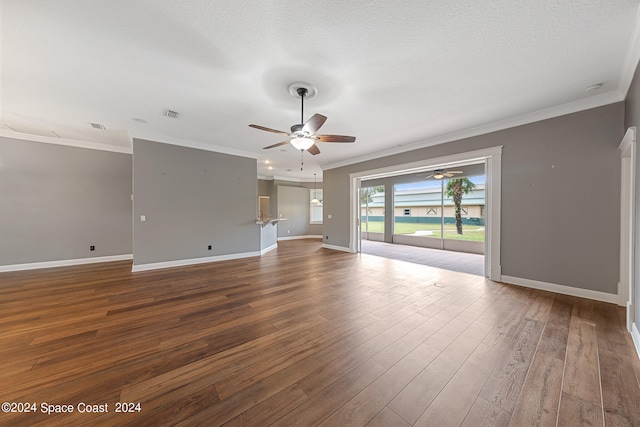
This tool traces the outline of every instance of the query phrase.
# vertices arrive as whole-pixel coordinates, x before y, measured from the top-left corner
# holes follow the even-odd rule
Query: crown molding
[[[332,169],[392,155],[416,150],[432,146],[490,133],[540,121],[574,113],[610,104],[625,100],[621,91],[612,91],[534,112],[512,117],[459,131],[426,139],[415,143],[405,144],[401,147],[397,147],[341,161],[323,165],[323,170]]]
[[[619,79],[619,90],[624,96],[626,98],[635,74],[637,66],[640,60],[640,7],[637,8],[636,14],[631,37],[621,71]]]
[[[136,133],[133,137],[133,139],[137,139],[160,143],[179,146],[224,154],[232,155],[246,158],[259,159],[260,155],[242,150],[219,146],[212,144],[186,140],[179,138],[154,135],[155,134]]]
[[[278,176],[275,175],[271,178],[275,181],[276,180],[283,181],[296,182],[300,183],[301,182],[305,182],[303,179],[299,178],[290,177]]]
[[[2,137],[43,143],[81,148],[104,151],[128,154],[132,154],[132,144],[130,140],[130,146],[126,147],[114,145],[71,139],[50,137],[32,134],[28,134],[0,129],[0,137]]]

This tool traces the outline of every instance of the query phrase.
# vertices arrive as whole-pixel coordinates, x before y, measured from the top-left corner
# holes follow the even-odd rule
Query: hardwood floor
[[[281,241],[278,249],[261,257],[132,274],[130,262],[123,262],[0,274],[0,402],[16,402],[14,409],[24,409],[21,404],[35,402],[34,413],[0,413],[0,425],[110,425],[345,426],[509,426],[640,425],[640,362],[624,326],[622,308],[613,305],[492,282],[481,277],[367,255],[356,255],[323,249],[319,240]],[[73,413],[44,414],[47,405],[72,405]],[[116,403],[140,403],[128,413],[116,412]],[[92,409],[109,412],[80,413],[86,403]]]

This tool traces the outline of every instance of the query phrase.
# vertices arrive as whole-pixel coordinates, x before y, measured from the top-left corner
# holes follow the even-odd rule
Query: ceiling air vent
[[[177,118],[178,114],[178,112],[168,109],[164,109],[163,115],[166,117],[175,118]]]
[[[89,124],[93,127],[93,128],[102,130],[106,130],[106,128],[103,124],[93,123],[93,122]]]

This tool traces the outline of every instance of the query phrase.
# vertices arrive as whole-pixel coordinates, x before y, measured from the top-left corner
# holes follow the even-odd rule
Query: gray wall
[[[134,181],[134,230],[133,237],[135,265],[260,251],[260,227],[255,224],[257,212],[257,160],[230,155],[134,139],[133,169]],[[146,215],[146,222],[140,220],[140,215]],[[212,244],[212,251],[206,248]]]
[[[270,180],[258,179],[258,196],[266,196],[270,197],[269,204],[269,217],[277,217],[277,192],[274,180]]]
[[[258,187],[259,195],[264,196],[270,196],[270,212],[272,217],[277,217],[280,213],[287,217],[287,221],[279,222],[278,227],[278,237],[315,236],[322,236],[323,224],[309,224],[309,205],[310,201],[309,190],[314,188],[319,189],[323,188],[322,182],[301,182],[281,180],[258,180],[258,181]],[[280,195],[280,189],[283,189],[283,196]]]
[[[637,68],[625,102],[625,132],[628,127],[636,126],[640,129],[640,69]],[[635,229],[635,247],[634,260],[636,274],[634,278],[634,293],[635,298],[634,303],[635,310],[634,317],[636,325],[640,325],[640,209],[636,208]],[[640,156],[637,152],[635,169],[636,171],[636,181],[635,185],[636,191],[635,199],[637,204],[640,203]]]
[[[620,163],[618,147],[624,133],[624,103],[617,103],[606,106],[475,137],[324,171],[324,224],[325,244],[349,247],[349,173],[369,170],[502,145],[502,219],[501,262],[503,275],[616,294],[619,264],[619,243]]]
[[[105,256],[126,255],[132,253],[132,231],[131,220],[132,210],[131,193],[132,165],[131,155],[6,138],[0,138],[0,265],[7,265],[76,259]],[[95,251],[90,251],[90,245],[95,245]]]
[[[285,217],[286,221],[279,222],[278,227],[278,237],[289,237],[315,235],[322,235],[322,224],[309,224],[310,216],[310,193],[308,188],[302,187],[297,187],[278,185],[278,216]]]
[[[274,191],[274,181],[270,180],[258,179],[258,195],[261,196],[271,196]]]

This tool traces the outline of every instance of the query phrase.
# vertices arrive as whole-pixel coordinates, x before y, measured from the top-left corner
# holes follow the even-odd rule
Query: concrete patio
[[[362,240],[361,249],[362,253],[388,258],[400,260],[449,270],[477,275],[484,276],[484,256],[482,255],[427,248],[398,244],[387,243],[375,241]]]

